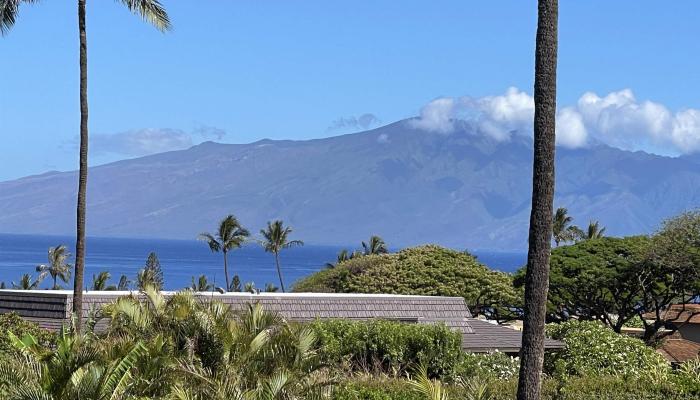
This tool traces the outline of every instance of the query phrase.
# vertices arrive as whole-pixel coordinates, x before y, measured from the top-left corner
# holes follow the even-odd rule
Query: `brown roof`
[[[521,341],[521,332],[472,318],[471,314],[463,298],[459,297],[417,296],[374,294],[294,293],[262,293],[258,294],[240,293],[198,293],[201,299],[214,299],[230,305],[233,309],[240,309],[251,303],[260,303],[265,309],[277,312],[287,319],[295,321],[309,321],[318,318],[337,318],[361,320],[374,319],[385,319],[419,323],[443,323],[462,334],[464,350],[476,352],[486,352],[496,350],[507,352],[519,352]],[[55,330],[70,320],[72,305],[72,291],[24,291],[0,290],[0,313],[13,311],[45,328]],[[83,318],[87,317],[89,310],[97,309],[130,292],[102,292],[93,291],[85,293],[83,301]],[[564,347],[561,342],[549,340],[545,344],[546,348],[555,349]],[[98,323],[98,329],[107,322]]]
[[[666,321],[678,323],[685,323],[700,324],[700,304],[675,304],[661,312],[661,318]],[[656,315],[652,312],[649,312],[642,315],[643,319],[655,319]]]
[[[664,340],[661,345],[657,350],[661,354],[671,363],[680,363],[694,359],[698,357],[700,353],[700,343],[695,342],[678,337],[671,337]]]

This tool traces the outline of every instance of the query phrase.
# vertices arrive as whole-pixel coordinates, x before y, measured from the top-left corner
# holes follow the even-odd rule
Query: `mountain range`
[[[383,237],[391,247],[435,243],[456,248],[503,250],[522,250],[526,248],[531,190],[532,138],[515,134],[503,142],[474,132],[468,124],[457,124],[450,134],[427,132],[404,120],[368,131],[315,140],[263,140],[248,144],[202,143],[186,150],[168,152],[92,167],[88,176],[88,235],[97,236],[194,239],[200,232],[213,230],[224,215],[233,213],[255,234],[269,220],[280,218],[295,229],[293,237],[315,244],[355,244],[375,233]],[[611,236],[653,232],[664,218],[700,205],[700,156],[670,157],[627,151],[603,145],[577,149],[557,148],[556,206],[566,206],[578,225],[586,226],[591,219],[599,220]],[[71,234],[74,230],[76,171],[47,173],[0,183],[0,233]]]

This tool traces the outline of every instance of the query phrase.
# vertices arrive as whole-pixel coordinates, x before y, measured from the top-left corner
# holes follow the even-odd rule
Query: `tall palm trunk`
[[[230,291],[230,283],[228,270],[227,261],[227,251],[225,250],[223,251],[224,263],[224,269],[226,282],[225,286],[225,290],[226,292]]]
[[[279,253],[277,252],[275,252],[275,258],[276,266],[280,283],[281,289],[284,294],[285,290],[279,261]]]
[[[78,197],[77,202],[76,257],[74,281],[73,314],[77,318],[76,329],[79,333],[81,328],[82,308],[85,250],[86,203],[88,164],[87,163],[88,149],[88,111],[87,88],[87,49],[85,0],[78,0],[78,14],[80,46],[80,152]]]
[[[521,360],[517,396],[517,400],[540,400],[541,374],[543,365],[546,303],[548,289],[552,226],[554,183],[556,92],[558,0],[538,0],[538,23],[536,39],[535,79],[534,90],[535,109],[534,122],[534,149],[532,205],[530,221],[528,258],[525,282],[525,298]]]

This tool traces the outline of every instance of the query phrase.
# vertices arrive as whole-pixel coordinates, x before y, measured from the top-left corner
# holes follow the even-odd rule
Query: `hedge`
[[[461,335],[442,324],[409,324],[384,320],[360,321],[338,320],[317,320],[312,325],[321,346],[320,355],[326,363],[337,365],[348,363],[351,369],[357,371],[379,371],[395,375],[410,371],[419,365],[426,366],[430,377],[449,378],[453,376],[463,354],[461,347]]]

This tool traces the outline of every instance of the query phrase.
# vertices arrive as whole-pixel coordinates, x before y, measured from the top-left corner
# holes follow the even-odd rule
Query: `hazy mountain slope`
[[[531,140],[519,136],[501,144],[485,137],[470,134],[466,126],[448,135],[415,130],[403,121],[370,131],[319,140],[301,141],[264,141],[243,145],[205,143],[190,149],[118,162],[90,169],[88,229],[89,235],[147,237],[194,238],[200,231],[213,229],[218,220],[227,213],[234,213],[255,233],[268,219],[283,218],[308,243],[356,243],[374,233],[382,235],[392,246],[432,242],[460,248],[525,249],[531,180]],[[700,205],[700,162],[697,157],[670,158],[600,146],[588,149],[570,150],[558,148],[557,205],[567,205],[579,224],[586,224],[589,218],[599,219],[612,235],[650,232],[663,217]],[[46,174],[0,183],[0,232],[61,234],[73,232],[75,172]]]

